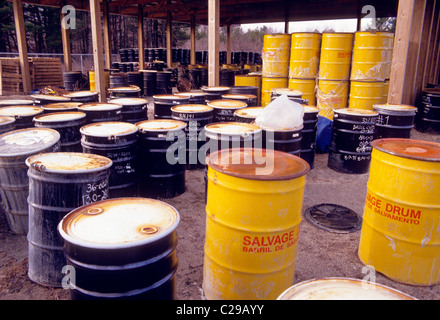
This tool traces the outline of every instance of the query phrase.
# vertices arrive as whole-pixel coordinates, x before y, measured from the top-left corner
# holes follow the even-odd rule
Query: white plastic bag
[[[303,127],[303,123],[304,107],[300,104],[296,102],[289,99],[286,94],[282,94],[282,95],[275,99],[266,106],[258,116],[255,120],[256,124],[264,128],[270,128],[273,130],[283,130],[300,129]]]

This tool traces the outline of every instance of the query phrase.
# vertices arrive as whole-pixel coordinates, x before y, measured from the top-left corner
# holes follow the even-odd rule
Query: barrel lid
[[[121,87],[109,88],[108,90],[111,92],[138,92],[142,90],[139,87],[135,86],[131,86],[129,87]]]
[[[290,97],[296,97],[301,98],[303,94],[304,93],[298,90],[287,88],[274,88],[270,90],[273,92],[271,93],[284,94],[285,94]]]
[[[21,105],[31,105],[33,104],[33,100],[23,99],[9,99],[7,100],[0,100],[0,107],[10,106]]]
[[[228,93],[230,94],[226,94],[222,95],[222,98],[225,99],[256,99],[257,97],[256,95],[248,94],[240,94]]]
[[[255,119],[264,109],[264,107],[247,107],[235,111],[234,114],[234,115],[239,116],[244,118]]]
[[[181,130],[185,128],[187,126],[185,122],[177,120],[169,119],[153,119],[151,120],[147,120],[136,123],[140,131],[152,131],[150,132],[162,131]]]
[[[90,103],[82,104],[76,108],[79,110],[84,111],[100,111],[117,110],[122,109],[122,106],[118,104],[110,103],[101,103],[98,102],[94,103]]]
[[[9,157],[33,154],[44,150],[56,144],[60,139],[60,134],[55,130],[47,128],[25,128],[27,129],[14,130],[0,135],[0,157]]]
[[[325,278],[321,279],[314,279],[298,283],[284,291],[276,300],[416,300],[416,299],[402,292],[392,288],[376,283],[369,282],[357,279],[347,278]]]
[[[120,136],[125,135],[136,133],[138,131],[138,127],[134,124],[126,122],[111,121],[107,122],[101,122],[89,124],[82,127],[80,129],[81,134],[98,137],[104,137],[116,135]]]
[[[425,88],[423,91],[424,94],[431,95],[436,95],[436,96],[440,95],[440,88]]]
[[[40,107],[44,110],[71,110],[75,109],[83,103],[80,102],[61,102],[57,103],[55,103],[47,104]]]
[[[225,134],[249,134],[254,133],[261,132],[261,128],[253,124],[238,122],[220,122],[216,123],[212,123],[205,126],[206,133]]]
[[[34,94],[36,95],[31,95],[32,98],[38,100],[46,100],[62,102],[66,102],[70,101],[70,98],[63,96],[54,95],[42,94]]]
[[[39,171],[52,173],[71,174],[75,174],[99,171],[110,168],[113,161],[106,157],[94,154],[70,152],[54,152],[52,153],[43,153],[32,156],[26,159],[26,165]]]
[[[374,105],[373,106],[373,110],[378,111],[389,111],[399,113],[409,113],[414,114],[417,112],[417,108],[413,106],[408,105],[394,104],[376,104]]]
[[[310,169],[309,163],[298,157],[284,152],[273,150],[252,148],[243,148],[241,149],[223,149],[212,153],[206,158],[207,165],[215,170],[224,174],[240,178],[255,180],[273,181],[280,180],[288,180],[300,177],[308,173]]]
[[[0,125],[6,125],[12,123],[16,122],[14,117],[6,116],[0,116]]]
[[[318,108],[314,106],[307,105],[303,105],[304,109],[304,112],[307,113],[319,113],[319,108]]]
[[[0,115],[5,116],[30,116],[39,114],[43,112],[44,111],[41,107],[24,105],[19,105],[17,106],[12,106],[0,108]]]
[[[207,94],[204,92],[179,92],[178,95],[188,97],[199,97],[197,96],[205,97]]]
[[[350,108],[342,108],[338,109],[334,109],[334,113],[337,114],[353,115],[368,116],[374,117],[378,115],[378,114],[376,111],[364,109]]]
[[[46,123],[50,122],[71,121],[85,118],[86,114],[82,112],[72,112],[66,111],[68,112],[56,112],[44,114],[39,115],[34,117],[34,121],[42,122]]]
[[[171,109],[171,111],[184,113],[199,113],[211,111],[213,110],[213,108],[207,105],[199,104],[183,104],[181,105],[173,106]]]
[[[153,98],[155,99],[172,100],[185,100],[190,99],[186,96],[174,94],[164,94],[162,95],[154,95]]]
[[[180,221],[180,217],[178,212],[175,208],[168,204],[158,200],[143,198],[120,198],[116,199],[109,199],[96,202],[77,208],[66,215],[59,223],[58,228],[60,234],[66,242],[85,247],[108,249],[130,247],[134,245],[141,245],[152,243],[169,235],[176,229]]]
[[[204,86],[200,88],[202,89],[200,90],[204,91],[213,92],[221,91],[225,91],[230,90],[230,87],[222,86]]]
[[[243,108],[247,107],[247,104],[244,102],[238,100],[234,100],[225,99],[221,100],[213,100],[206,104],[214,108],[218,108],[220,109],[224,108],[229,109],[236,109]]]
[[[400,157],[416,160],[425,161],[436,162],[440,162],[440,144],[435,142],[426,141],[410,139],[390,138],[384,138],[371,141],[371,146],[376,149],[383,152]]]
[[[86,97],[98,95],[98,92],[96,91],[74,91],[76,92],[71,92],[63,95],[66,97],[71,98],[73,98]]]
[[[147,104],[148,102],[148,100],[140,98],[132,97],[134,98],[121,98],[113,99],[109,100],[109,103],[113,103],[122,105],[123,106],[128,105],[132,105]]]

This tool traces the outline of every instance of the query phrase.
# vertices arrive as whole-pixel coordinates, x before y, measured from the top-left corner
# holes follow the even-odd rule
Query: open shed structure
[[[208,82],[210,86],[219,85],[219,26],[226,26],[228,31],[227,50],[227,62],[230,63],[230,26],[234,24],[274,22],[284,22],[288,33],[288,21],[298,21],[355,18],[359,20],[364,17],[397,17],[397,20],[388,98],[388,103],[407,104],[414,104],[427,83],[438,83],[440,67],[440,52],[439,37],[440,33],[439,12],[440,0],[392,0],[388,1],[340,0],[325,1],[321,0],[300,1],[276,0],[93,0],[12,0],[13,4],[24,92],[31,91],[22,5],[23,2],[36,5],[60,7],[60,19],[64,19],[63,7],[67,5],[73,6],[77,10],[88,10],[91,14],[91,19],[96,89],[100,92],[100,101],[105,101],[106,97],[104,81],[104,67],[111,68],[111,50],[109,20],[109,14],[138,16],[138,48],[144,48],[144,38],[150,36],[142,31],[144,17],[167,20],[167,62],[171,63],[172,21],[191,23],[191,63],[195,63],[196,44],[195,33],[196,24],[207,24],[209,29],[208,60]],[[62,27],[63,51],[66,71],[71,69],[69,30]],[[143,50],[139,50],[139,66],[143,69],[145,59]]]

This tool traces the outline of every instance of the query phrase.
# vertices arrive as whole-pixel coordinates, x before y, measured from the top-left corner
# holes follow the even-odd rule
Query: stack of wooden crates
[[[48,86],[62,87],[63,85],[62,69],[61,60],[57,58],[35,57],[29,59],[28,57],[32,90],[38,90]],[[22,78],[21,70],[19,60],[18,58],[0,58],[0,95],[11,95],[23,93]]]

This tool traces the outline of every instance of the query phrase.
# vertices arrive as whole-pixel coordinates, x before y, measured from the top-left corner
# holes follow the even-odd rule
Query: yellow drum
[[[440,144],[431,142],[417,140],[394,138],[374,140],[371,144],[373,148],[363,221],[358,253],[361,260],[364,264],[373,266],[377,271],[396,281],[414,285],[433,285],[440,282],[440,199],[439,195],[440,187]]]
[[[322,33],[322,39],[319,69],[319,79],[340,80],[348,80],[350,76],[351,63],[354,33]]]
[[[286,88],[288,84],[288,78],[269,78],[264,77],[262,78],[261,97],[261,106],[265,107],[267,105],[271,102],[272,89],[275,88]]]
[[[362,109],[373,110],[373,105],[382,103],[384,94],[384,81],[355,81],[351,80],[350,84],[349,107],[352,108]]]
[[[89,82],[91,92],[96,90],[95,77],[95,72],[93,71],[89,71]],[[104,73],[105,83],[105,87],[108,88],[110,87],[110,83],[109,76],[110,75],[109,71],[105,70]]]
[[[293,283],[297,252],[297,247],[306,175],[310,169],[308,164],[300,158],[280,151],[269,151],[265,149],[227,149],[220,152],[212,153],[207,160],[208,168],[208,177],[206,215],[206,230],[203,287],[206,298],[210,300],[252,300],[275,299]]]
[[[318,80],[317,101],[317,106],[320,110],[319,115],[326,117],[333,120],[333,109],[347,108],[348,98],[348,93],[349,85],[347,80]]]
[[[393,49],[393,34],[388,32],[356,32],[355,36],[352,61],[351,76],[351,80],[382,80],[389,79],[390,75]]]
[[[291,41],[290,62],[289,71],[289,78],[299,78],[308,79],[317,77],[319,63],[321,40],[321,33],[310,33],[306,32],[304,33],[293,33]]]
[[[275,34],[273,35],[264,35],[264,38],[262,60],[263,63],[262,70],[263,77],[288,77],[289,69],[290,41],[290,34]]]
[[[235,75],[235,86],[251,86],[258,87],[258,91],[257,104],[260,104],[261,96],[262,77],[261,74],[257,73],[248,73],[250,74],[240,75]]]
[[[316,95],[315,91],[316,87],[316,80],[314,79],[303,79],[291,78],[288,82],[288,88],[300,91],[303,93],[302,97],[303,99],[307,99],[309,101],[309,105],[316,105]]]

